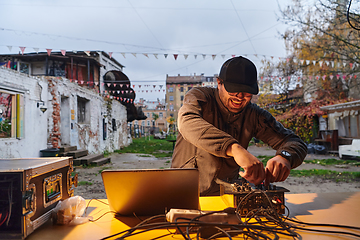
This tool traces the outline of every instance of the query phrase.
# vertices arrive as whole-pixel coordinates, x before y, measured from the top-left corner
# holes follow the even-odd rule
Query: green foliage
[[[0,138],[6,138],[11,137],[11,122],[7,119],[6,119],[0,122]]]
[[[150,139],[145,137],[132,139],[134,141],[127,147],[117,150],[113,152],[120,153],[135,153],[150,154],[158,158],[171,157],[172,155],[173,148],[173,144],[172,143],[165,140],[159,139],[154,139],[151,135]]]

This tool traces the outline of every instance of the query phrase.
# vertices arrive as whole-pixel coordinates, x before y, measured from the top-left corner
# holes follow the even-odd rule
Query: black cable
[[[346,228],[360,230],[360,227],[350,226],[346,225],[330,224],[322,224],[312,223],[308,223],[297,220],[286,218],[286,220],[301,224],[312,226],[316,226],[329,227],[331,227]]]
[[[349,6],[348,7],[346,17],[347,15],[347,20],[350,26],[354,29],[358,31],[360,31],[360,28],[357,28],[351,24],[349,13],[350,13],[350,8],[352,0],[349,1]]]
[[[109,213],[113,213],[116,214],[116,212],[114,211],[109,211],[105,213],[101,215],[101,216],[94,220],[89,219],[90,222],[95,222],[102,218],[104,216]]]

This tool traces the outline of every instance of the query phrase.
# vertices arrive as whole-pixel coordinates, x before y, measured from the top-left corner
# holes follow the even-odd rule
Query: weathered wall
[[[47,113],[42,113],[37,106],[38,102],[47,100],[47,85],[46,80],[35,77],[29,77],[29,76],[7,68],[0,67],[0,90],[7,90],[11,92],[23,94],[24,98],[24,133],[23,138],[19,139],[15,138],[0,138],[0,158],[15,158],[38,157],[41,149],[47,149]]]
[[[122,147],[130,144],[132,142],[128,138],[126,132],[122,126],[126,124],[126,108],[117,101],[102,98],[94,89],[88,89],[81,87],[65,78],[51,77],[47,77],[49,86],[49,102],[51,117],[48,122],[49,136],[48,140],[54,148],[66,144],[77,146],[78,149],[86,149],[91,153],[99,153],[105,151],[111,152]],[[86,122],[82,123],[78,121],[78,110],[79,98],[87,101],[86,106]],[[67,128],[62,125],[60,120],[65,121],[59,114],[65,112],[66,104],[61,103],[66,99],[70,108],[69,123]],[[69,136],[69,142],[64,142],[64,136]],[[117,126],[113,131],[112,118]],[[104,134],[104,118],[106,125],[106,134]]]
[[[65,78],[51,77],[40,78],[27,76],[16,71],[4,68],[0,68],[0,89],[13,89],[24,96],[24,137],[20,139],[12,138],[0,138],[0,158],[17,158],[40,157],[40,150],[53,147],[59,147],[65,143],[69,145],[76,146],[80,149],[86,149],[91,153],[100,153],[106,151],[111,152],[122,147],[130,144],[132,139],[128,137],[126,126],[126,117],[127,119],[126,107],[117,101],[103,98],[94,90],[83,88]],[[78,123],[78,98],[86,101],[86,111],[87,121],[83,123]],[[41,112],[37,105],[39,101],[44,101],[47,108],[45,113]],[[104,118],[106,123],[106,138],[104,138],[103,123]],[[113,129],[113,123],[117,125]]]

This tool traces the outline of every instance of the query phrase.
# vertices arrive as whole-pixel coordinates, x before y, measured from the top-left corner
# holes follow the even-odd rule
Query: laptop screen
[[[101,173],[106,193],[111,210],[115,211],[121,215],[131,215],[135,214],[139,216],[149,216],[159,214],[164,214],[172,208],[185,209],[199,209],[199,174],[197,169],[128,169],[124,170],[105,170]]]

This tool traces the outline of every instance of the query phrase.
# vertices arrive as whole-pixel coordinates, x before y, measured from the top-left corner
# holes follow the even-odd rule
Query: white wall
[[[10,138],[0,138],[0,158],[16,158],[37,157],[41,156],[39,150],[47,148],[47,114],[42,113],[37,106],[37,102],[39,102],[41,97],[46,101],[43,97],[48,95],[40,93],[47,93],[47,85],[45,80],[34,77],[29,77],[28,75],[20,73],[10,69],[0,67],[0,89],[12,89],[23,93],[24,99],[24,136],[22,139]]]

